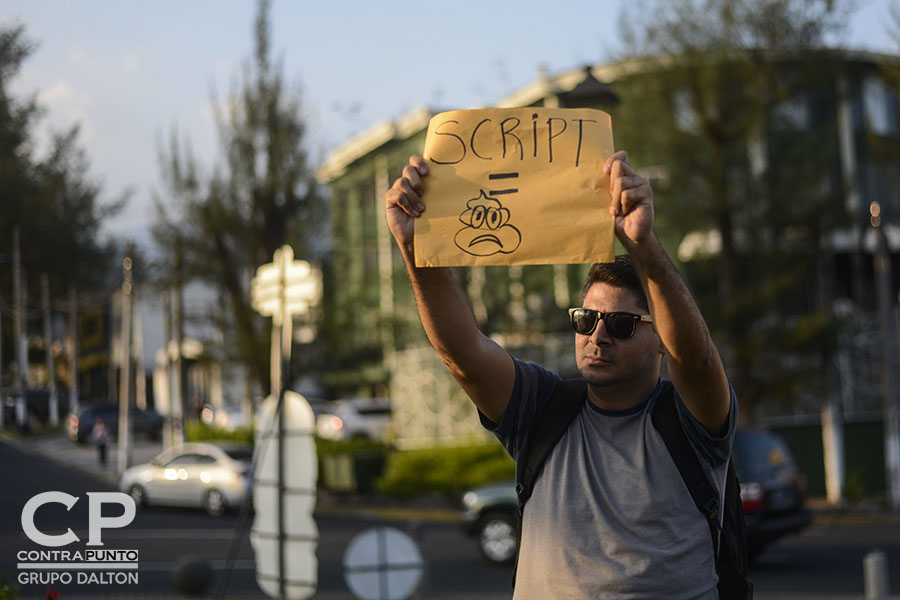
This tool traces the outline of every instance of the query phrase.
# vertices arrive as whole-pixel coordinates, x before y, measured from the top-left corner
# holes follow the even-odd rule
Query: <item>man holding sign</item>
[[[593,205],[580,210],[607,215],[629,256],[592,266],[580,307],[571,310],[577,364],[587,384],[587,401],[544,462],[524,513],[515,598],[717,598],[717,578],[710,529],[694,503],[650,418],[654,404],[663,396],[674,397],[677,419],[721,499],[737,412],[736,400],[705,323],[683,279],[669,261],[655,235],[653,195],[649,183],[629,166],[626,152],[617,152],[600,164],[598,176],[608,177],[608,189],[597,190]],[[425,332],[446,365],[476,406],[484,426],[494,432],[515,459],[527,443],[532,427],[562,381],[557,374],[514,358],[478,329],[470,308],[447,268],[416,267],[417,223],[429,209],[429,198],[439,193],[428,178],[436,163],[415,155],[385,195],[387,223],[402,252]],[[660,382],[661,359],[666,355],[671,382]]]

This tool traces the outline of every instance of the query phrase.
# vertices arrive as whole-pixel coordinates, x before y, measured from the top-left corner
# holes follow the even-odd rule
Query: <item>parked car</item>
[[[320,408],[317,417],[317,432],[320,437],[333,440],[368,439],[376,441],[383,441],[391,421],[392,408],[389,401],[385,399],[356,399],[334,401]]]
[[[747,532],[748,553],[751,558],[756,556],[767,546],[784,536],[800,531],[811,524],[813,514],[805,506],[807,489],[805,476],[799,471],[787,445],[781,437],[765,429],[742,429],[735,431],[733,454],[738,477],[741,482],[741,497]],[[463,496],[460,523],[466,535],[477,538],[480,551],[488,562],[503,564],[511,562],[516,554],[516,516],[517,504],[514,481],[480,486],[467,491]]]
[[[741,485],[741,496],[747,531],[748,553],[752,559],[767,546],[787,535],[798,532],[809,526],[812,521],[812,513],[805,506],[807,491],[806,477],[797,467],[789,448],[781,437],[766,429],[739,429],[735,434],[733,452],[736,468]]]
[[[123,472],[118,488],[131,496],[139,507],[153,505],[181,506],[203,508],[211,516],[221,516],[227,509],[239,507],[245,501],[249,501],[251,485],[252,446],[238,443],[186,443],[164,451],[149,463],[136,465]]]
[[[479,548],[484,558],[491,563],[504,564],[511,563],[515,557],[517,541],[516,522],[517,501],[514,481],[479,486],[468,491],[463,495],[460,522],[464,532],[471,537],[477,537]]]
[[[119,405],[112,402],[84,407],[76,414],[69,416],[66,423],[67,432],[71,440],[81,443],[86,443],[90,438],[92,430],[98,418],[102,418],[110,434],[114,436],[118,434],[119,416]],[[160,439],[164,422],[164,417],[154,411],[132,407],[132,430],[135,435],[142,435],[154,441]]]

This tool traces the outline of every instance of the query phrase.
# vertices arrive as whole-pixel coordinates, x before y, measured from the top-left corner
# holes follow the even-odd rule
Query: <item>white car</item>
[[[249,501],[251,485],[252,446],[246,444],[228,443],[186,443],[164,451],[150,462],[131,467],[122,474],[119,485],[120,490],[130,495],[138,507],[150,505],[182,506],[204,508],[211,516],[221,516],[227,509],[239,507],[244,501]]]
[[[390,402],[386,399],[355,399],[333,401],[322,406],[317,417],[317,433],[321,438],[336,440],[367,439],[382,442],[390,425],[392,412]]]

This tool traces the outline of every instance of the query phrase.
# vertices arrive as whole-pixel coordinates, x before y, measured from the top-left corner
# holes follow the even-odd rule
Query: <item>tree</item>
[[[760,400],[790,402],[800,394],[825,393],[823,377],[817,377],[833,341],[827,277],[826,237],[846,216],[843,212],[838,150],[834,114],[825,104],[834,101],[834,75],[826,45],[828,35],[839,30],[847,9],[843,3],[826,0],[685,0],[644,3],[636,13],[653,16],[634,25],[622,18],[627,59],[642,66],[616,85],[623,102],[614,117],[618,141],[645,164],[665,166],[666,178],[656,184],[659,230],[670,250],[689,235],[699,249],[686,269],[717,342],[721,342],[745,418]],[[649,127],[647,115],[655,115]]]
[[[40,274],[48,274],[51,296],[64,297],[70,285],[81,292],[106,294],[111,290],[118,273],[115,266],[117,253],[115,242],[100,234],[104,219],[114,214],[125,201],[125,196],[113,202],[101,203],[101,186],[89,177],[89,165],[85,152],[78,146],[78,125],[53,136],[46,154],[39,157],[35,149],[35,129],[43,113],[33,97],[22,100],[11,96],[9,85],[34,49],[34,44],[26,39],[23,26],[0,26],[0,207],[0,238],[4,246],[0,250],[0,289],[3,296],[2,312],[9,311],[13,271],[11,267],[13,231],[18,229],[23,270],[27,276],[26,282],[28,298],[40,298]],[[12,352],[4,352],[3,357],[12,357]]]
[[[165,261],[160,265],[161,283],[170,284],[175,276],[209,285],[223,298],[228,311],[212,310],[204,317],[218,329],[228,332],[222,357],[243,364],[260,390],[269,390],[269,325],[256,315],[250,305],[249,282],[258,266],[271,261],[275,250],[285,243],[291,244],[298,258],[315,259],[321,256],[320,234],[325,223],[324,203],[308,164],[304,145],[305,126],[300,113],[299,92],[286,89],[280,64],[271,65],[270,50],[269,1],[260,0],[255,25],[255,55],[251,66],[246,67],[240,87],[223,104],[213,97],[223,163],[209,174],[201,173],[187,143],[178,141],[177,130],[171,133],[168,146],[160,149],[162,178],[169,202],[157,198],[158,216],[153,232]],[[184,272],[179,276],[175,267],[177,253]]]

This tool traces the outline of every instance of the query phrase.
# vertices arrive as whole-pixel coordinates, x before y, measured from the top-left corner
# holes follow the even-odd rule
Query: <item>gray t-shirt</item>
[[[625,411],[605,411],[588,401],[548,457],[535,482],[532,495],[525,508],[514,599],[579,598],[618,598],[717,599],[716,576],[711,536],[706,520],[696,507],[650,416],[655,400],[663,393],[674,393],[670,382],[661,382],[645,403]],[[516,360],[516,383],[510,402],[499,426],[482,415],[483,425],[493,431],[515,459],[536,416],[548,399],[560,377],[536,365]],[[721,438],[713,438],[692,416],[675,393],[678,418],[703,467],[722,496],[736,417],[736,401],[732,390],[728,432]]]

